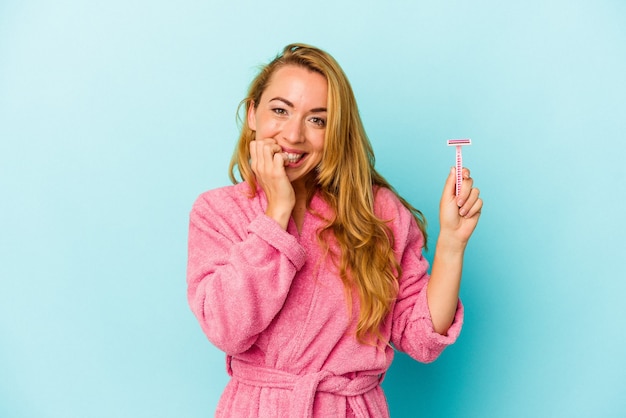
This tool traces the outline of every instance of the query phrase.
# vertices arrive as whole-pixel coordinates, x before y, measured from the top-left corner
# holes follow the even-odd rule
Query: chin
[[[310,176],[313,171],[314,170],[310,169],[305,172],[300,172],[291,174],[287,173],[287,176],[290,182],[292,183],[306,180]]]

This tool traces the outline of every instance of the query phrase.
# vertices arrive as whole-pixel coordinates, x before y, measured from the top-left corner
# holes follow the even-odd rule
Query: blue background
[[[2,0],[0,12],[0,418],[105,417],[211,417],[226,379],[223,354],[207,342],[186,304],[185,277],[188,212],[195,197],[204,190],[227,184],[227,165],[238,133],[234,112],[258,66],[268,61],[288,42],[305,42],[325,48],[337,58],[352,81],[366,127],[377,152],[377,167],[407,199],[425,212],[434,244],[440,190],[455,153],[444,144],[447,138],[471,137],[474,144],[463,153],[485,201],[483,217],[467,251],[462,296],[468,313],[460,340],[431,365],[421,365],[399,353],[384,383],[393,417],[626,417],[626,357],[624,161],[626,122],[626,2],[617,0],[559,1],[327,1],[292,3],[119,0],[96,2],[73,0]]]

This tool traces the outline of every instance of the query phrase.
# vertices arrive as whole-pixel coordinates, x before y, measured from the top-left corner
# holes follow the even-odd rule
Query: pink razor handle
[[[462,154],[461,147],[467,145],[471,145],[471,139],[467,138],[465,139],[451,139],[447,141],[447,146],[456,146],[456,196],[458,196],[460,192],[462,180],[462,167],[463,169],[462,160]]]

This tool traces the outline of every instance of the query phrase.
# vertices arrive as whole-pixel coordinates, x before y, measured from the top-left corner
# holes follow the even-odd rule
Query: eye
[[[314,117],[310,118],[310,120],[312,123],[319,127],[325,127],[326,125],[326,120],[322,118],[318,117]]]
[[[286,115],[287,113],[287,111],[283,108],[275,108],[271,111],[278,115]]]

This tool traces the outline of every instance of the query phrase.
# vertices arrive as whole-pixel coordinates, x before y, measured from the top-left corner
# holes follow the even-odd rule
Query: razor
[[[463,145],[464,146],[471,145],[471,139],[467,138],[463,139],[451,139],[447,140],[447,146],[456,146],[456,196],[458,196],[460,192],[462,180],[462,153],[461,149]]]

